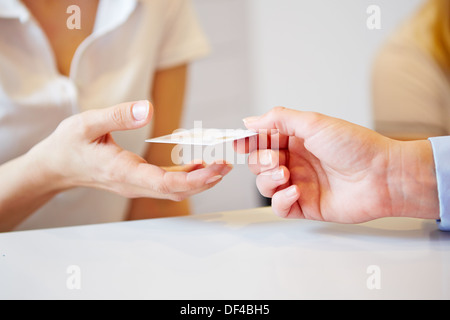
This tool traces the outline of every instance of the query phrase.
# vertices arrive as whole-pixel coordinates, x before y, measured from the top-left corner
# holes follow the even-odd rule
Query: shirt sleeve
[[[429,138],[432,145],[433,153],[435,164],[438,192],[440,212],[440,218],[438,221],[439,229],[443,231],[450,231],[450,136],[443,137],[439,137]]]
[[[163,35],[156,66],[157,69],[163,69],[190,62],[190,61],[201,58],[209,54],[210,48],[208,41],[199,23],[193,6],[190,0],[176,0],[168,2],[170,4],[165,21],[165,30]]]
[[[375,59],[373,68],[372,87],[372,95],[375,129],[382,134],[396,138],[412,139],[449,135],[448,110],[448,82],[443,73],[432,58],[413,42],[398,35],[386,43]]]

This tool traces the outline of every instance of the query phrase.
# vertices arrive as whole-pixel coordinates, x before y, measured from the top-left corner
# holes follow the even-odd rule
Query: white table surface
[[[450,299],[450,234],[439,231],[434,221],[390,218],[357,225],[347,225],[301,220],[288,220],[277,218],[268,207],[249,210],[206,214],[188,217],[159,219],[4,233],[0,235],[0,299],[233,299]],[[70,288],[67,283],[76,274],[68,273],[75,264],[80,288]],[[380,288],[370,288],[367,281],[375,276]],[[373,265],[377,273],[371,273]]]

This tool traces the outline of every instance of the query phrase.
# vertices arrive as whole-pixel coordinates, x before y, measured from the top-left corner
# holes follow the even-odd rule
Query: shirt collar
[[[100,0],[99,3],[96,20],[94,28],[94,33],[104,33],[115,28],[126,20],[136,7],[137,0]],[[18,19],[22,22],[26,21],[30,18],[30,14],[26,6],[19,0],[0,0],[0,18]]]
[[[25,5],[23,5],[21,1],[17,0],[1,0],[0,3],[0,18],[13,19],[18,19],[22,22],[26,21],[30,18],[30,14],[28,10]]]
[[[138,0],[100,0],[98,6],[96,19],[94,27],[93,34],[98,35],[103,34],[111,30],[124,23],[128,18],[135,8]]]

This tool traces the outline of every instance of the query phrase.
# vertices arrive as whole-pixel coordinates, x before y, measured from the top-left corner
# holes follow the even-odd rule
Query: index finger
[[[259,131],[263,129],[277,129],[282,134],[288,136],[295,136],[299,138],[306,139],[320,131],[324,128],[330,125],[329,121],[331,118],[315,112],[294,110],[283,107],[275,107],[270,111],[259,117],[251,117],[244,119],[245,126],[249,129]]]
[[[250,153],[256,150],[263,149],[270,149],[274,150],[287,149],[289,137],[280,133],[277,129],[260,129],[258,135],[234,141],[234,150],[238,153],[245,154]]]

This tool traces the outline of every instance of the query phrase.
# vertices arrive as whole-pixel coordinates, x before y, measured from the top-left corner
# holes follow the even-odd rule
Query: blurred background
[[[244,128],[242,121],[244,117],[261,114],[278,105],[296,109],[316,111],[372,128],[371,94],[370,87],[372,62],[377,51],[388,35],[421,4],[421,0],[267,0],[193,0],[199,18],[213,50],[207,58],[197,61],[191,66],[183,128],[192,128],[195,121],[201,120],[203,127],[228,128]],[[203,213],[251,208],[266,205],[266,200],[259,196],[255,186],[255,178],[244,164],[236,164],[234,170],[216,187],[192,198],[193,213]],[[370,15],[366,9],[371,5],[378,5],[381,11],[381,29],[370,30],[366,23]],[[226,155],[233,153],[231,145],[226,145]]]

